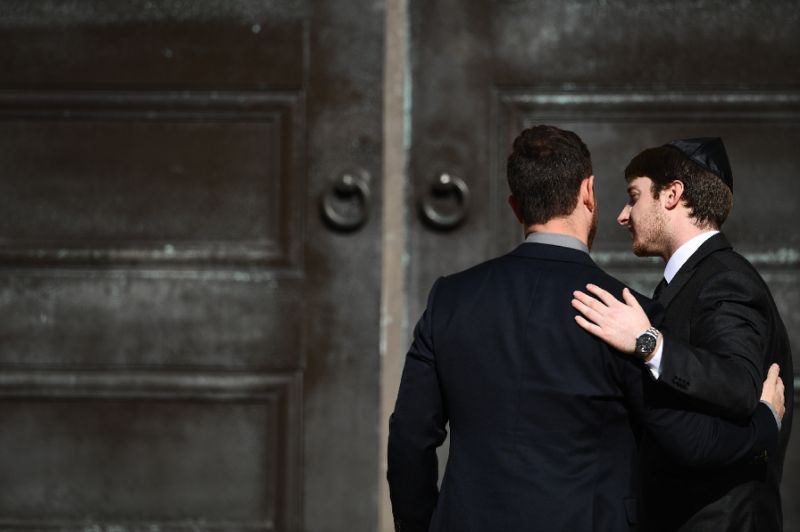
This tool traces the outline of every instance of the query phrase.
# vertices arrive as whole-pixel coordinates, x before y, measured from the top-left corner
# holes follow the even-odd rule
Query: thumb
[[[630,288],[624,287],[622,295],[623,295],[623,299],[627,305],[636,308],[641,308],[641,307],[637,299],[633,295],[629,289]]]

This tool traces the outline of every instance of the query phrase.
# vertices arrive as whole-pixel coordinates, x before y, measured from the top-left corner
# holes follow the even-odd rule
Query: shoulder
[[[731,282],[749,285],[759,286],[765,284],[761,276],[754,266],[743,256],[732,249],[724,249],[711,254],[698,264],[697,271],[702,274],[705,279],[709,281],[718,281]]]
[[[699,263],[693,278],[699,297],[714,301],[718,303],[725,300],[747,300],[755,303],[760,302],[766,303],[770,299],[769,290],[765,282],[753,265],[744,257],[730,248],[713,253]]]
[[[651,304],[652,300],[648,296],[644,295],[629,287],[621,281],[607,273],[598,267],[593,276],[594,278],[593,283],[609,292],[620,300],[621,300],[623,291],[626,288],[634,295],[641,305],[645,306]]]
[[[716,251],[712,253],[697,266],[701,267],[710,268],[721,271],[734,271],[757,276],[759,276],[754,266],[743,256],[732,248],[727,248]]]
[[[720,233],[712,237],[695,252],[701,257],[694,267],[695,271],[703,271],[707,276],[715,273],[738,272],[743,276],[761,280],[761,277],[753,265],[742,255],[735,250],[724,234]],[[692,258],[688,259],[691,263]],[[709,246],[707,250],[705,246]]]
[[[440,301],[448,301],[453,299],[463,298],[466,294],[474,293],[477,287],[485,285],[494,278],[503,277],[502,271],[508,269],[506,256],[499,256],[474,265],[462,270],[442,275],[436,279],[431,288],[428,299],[429,305],[435,300]]]
[[[448,287],[456,287],[470,284],[492,275],[497,271],[503,268],[504,256],[499,256],[474,265],[462,270],[446,274],[439,277],[434,285],[440,289]]]

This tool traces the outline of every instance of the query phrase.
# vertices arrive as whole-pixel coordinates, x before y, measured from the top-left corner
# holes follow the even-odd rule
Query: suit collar
[[[589,249],[587,245],[576,237],[570,235],[559,233],[537,231],[529,233],[526,237],[525,242],[534,243],[548,244],[560,246],[578,250],[588,254],[589,253]]]
[[[671,282],[674,277],[686,261],[688,261],[695,252],[710,238],[719,233],[718,229],[713,231],[706,231],[691,238],[677,249],[668,260],[664,272],[664,277],[667,282]]]
[[[717,233],[703,243],[678,271],[670,283],[663,290],[658,300],[664,307],[668,306],[671,301],[680,291],[691,278],[696,268],[705,258],[718,251],[732,248],[726,237],[721,233]]]
[[[524,242],[508,255],[526,258],[567,262],[572,262],[587,265],[596,266],[594,262],[586,252],[558,245],[540,243]]]

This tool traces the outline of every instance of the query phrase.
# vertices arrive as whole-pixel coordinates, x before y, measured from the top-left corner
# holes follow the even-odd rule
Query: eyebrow
[[[638,189],[634,186],[630,186],[628,187],[627,188],[627,193],[629,194],[633,191],[639,192],[638,191]]]

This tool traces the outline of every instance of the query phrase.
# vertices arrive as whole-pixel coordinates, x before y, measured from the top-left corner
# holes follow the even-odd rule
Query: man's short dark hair
[[[571,214],[575,209],[581,182],[593,173],[590,152],[580,138],[573,132],[546,125],[540,125],[526,129],[514,140],[512,152],[507,160],[507,177],[511,193],[519,204],[525,225],[542,224],[556,217]]]
[[[672,181],[680,181],[684,184],[683,201],[690,210],[690,216],[695,219],[698,226],[719,229],[727,218],[733,206],[733,193],[724,183],[721,178],[692,161],[677,149],[667,146],[662,146],[645,150],[632,159],[625,170],[625,177],[628,182],[639,177],[649,177],[652,181],[651,191],[655,199]]]

